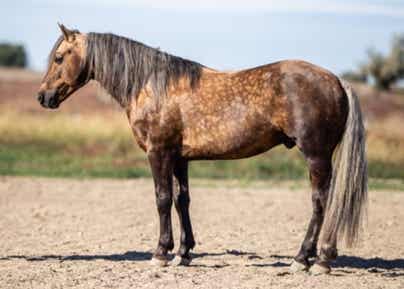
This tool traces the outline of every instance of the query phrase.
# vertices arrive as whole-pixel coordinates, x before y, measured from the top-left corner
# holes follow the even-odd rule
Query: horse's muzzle
[[[37,98],[39,102],[42,106],[46,108],[55,109],[59,107],[59,101],[57,95],[56,90],[50,90],[48,91],[40,91]]]

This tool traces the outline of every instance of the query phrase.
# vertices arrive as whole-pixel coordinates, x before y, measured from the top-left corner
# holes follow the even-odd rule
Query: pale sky
[[[367,48],[372,47],[384,52],[388,50],[389,43],[394,34],[404,33],[404,0],[358,0],[354,1],[340,0],[285,0],[281,1],[267,0],[199,0],[195,1],[187,0],[63,0],[59,1],[45,0],[30,1],[16,0],[0,2],[0,41],[19,42],[25,44],[28,50],[30,67],[37,70],[44,70],[47,55],[59,33],[56,23],[61,22],[68,26],[86,32],[111,32],[131,38],[179,56],[194,60],[217,69],[240,69],[289,58],[303,59],[325,67],[337,73],[353,68],[365,58]]]

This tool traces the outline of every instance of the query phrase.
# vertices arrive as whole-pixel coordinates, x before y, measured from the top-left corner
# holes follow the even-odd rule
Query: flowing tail
[[[365,149],[365,131],[359,102],[357,96],[351,87],[347,82],[340,80],[341,84],[345,91],[348,99],[349,107],[349,111],[346,122],[345,131],[341,140],[334,152],[332,175],[321,235],[321,239],[323,243],[327,243],[344,239],[349,248],[358,240],[358,236],[367,210],[367,163]]]

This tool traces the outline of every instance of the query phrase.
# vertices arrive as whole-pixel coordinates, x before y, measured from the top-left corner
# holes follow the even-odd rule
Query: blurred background
[[[358,0],[354,1],[336,0],[325,1],[315,0],[284,1],[256,0],[243,1],[235,0],[174,1],[84,0],[54,1],[48,0],[26,1],[1,1],[0,11],[0,174],[70,177],[114,177],[125,178],[151,176],[146,158],[135,143],[123,111],[92,82],[71,97],[56,111],[45,110],[36,102],[36,94],[47,63],[47,56],[59,34],[57,22],[84,32],[111,32],[131,38],[181,57],[188,58],[222,71],[247,68],[284,59],[303,59],[324,67],[351,81],[359,94],[366,120],[368,143],[369,173],[374,187],[379,184],[404,185],[404,91],[403,87],[404,67],[404,2],[397,0]],[[296,149],[286,153],[286,149],[279,147],[258,157],[236,161],[196,162],[191,165],[190,177],[253,179],[291,179],[308,178],[304,160]]]

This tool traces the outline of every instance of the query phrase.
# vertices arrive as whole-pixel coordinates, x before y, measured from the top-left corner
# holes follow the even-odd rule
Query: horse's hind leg
[[[175,163],[174,170],[175,187],[174,188],[174,199],[175,207],[179,217],[181,234],[180,237],[180,246],[177,255],[173,261],[173,265],[188,265],[191,261],[191,257],[189,251],[193,248],[195,244],[189,212],[189,207],[190,201],[188,183],[188,161],[180,159]]]
[[[307,270],[309,267],[309,258],[316,256],[317,244],[322,225],[328,192],[332,171],[331,160],[331,156],[327,157],[315,157],[307,158],[308,160],[312,190],[312,199],[313,211],[306,235],[300,249],[291,266],[291,271],[298,271]]]
[[[319,254],[314,264],[310,269],[310,273],[314,274],[315,275],[320,274],[329,273],[331,269],[330,270],[329,262],[332,260],[336,259],[338,254],[337,247],[337,241],[336,236],[334,239],[330,240],[323,240],[320,250]]]

